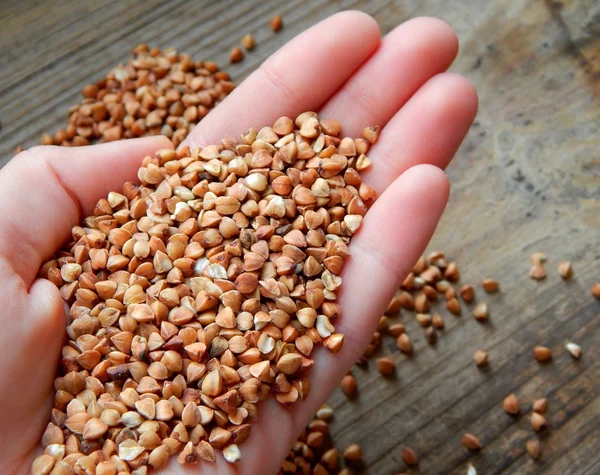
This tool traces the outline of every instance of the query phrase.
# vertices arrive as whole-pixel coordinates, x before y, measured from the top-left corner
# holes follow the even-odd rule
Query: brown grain
[[[245,49],[249,51],[253,50],[256,44],[254,37],[252,34],[246,34],[242,39],[241,41],[242,45]]]
[[[544,430],[547,426],[547,422],[544,416],[536,412],[533,412],[531,416],[531,424],[534,431],[540,431]]]
[[[477,350],[474,354],[473,358],[475,362],[475,364],[479,367],[485,366],[487,365],[489,360],[488,353],[483,350]]]
[[[546,257],[544,253],[539,251],[535,251],[530,257],[530,260],[532,265],[539,265],[544,264],[542,263],[546,261]]]
[[[435,328],[439,330],[443,330],[445,328],[445,324],[443,319],[439,313],[434,313],[432,316],[432,324]]]
[[[416,452],[410,448],[406,447],[403,447],[401,453],[402,459],[405,464],[410,466],[414,466],[418,465],[418,458]]]
[[[470,433],[467,433],[463,435],[461,440],[464,447],[470,450],[480,450],[482,447],[480,440],[474,435]]]
[[[438,334],[435,328],[433,327],[428,327],[425,331],[425,337],[427,341],[430,345],[434,345],[437,342],[438,338]]]
[[[340,381],[340,386],[342,390],[346,395],[350,397],[356,394],[356,380],[354,376],[350,374],[348,374],[343,377],[341,383]]]
[[[532,407],[533,411],[542,414],[546,413],[548,406],[547,399],[545,398],[541,398],[536,400],[535,400]]]
[[[515,415],[519,413],[520,409],[520,406],[518,400],[514,394],[509,394],[503,401],[503,407],[506,412],[511,415]]]
[[[552,353],[550,349],[546,347],[542,346],[536,346],[533,351],[534,355],[534,358],[539,362],[545,362],[549,361],[552,357]]]
[[[482,286],[485,292],[488,293],[494,293],[498,291],[499,291],[499,283],[496,281],[492,279],[484,279],[482,282]]]
[[[453,297],[446,302],[446,308],[452,313],[458,316],[461,312],[461,305],[458,299],[454,297]]]
[[[241,48],[237,47],[236,47],[231,50],[229,58],[231,63],[236,63],[242,61],[244,57],[244,54]]]
[[[403,353],[410,354],[413,352],[413,343],[409,336],[405,333],[403,333],[398,336],[396,340],[396,344],[399,350],[403,352]]]
[[[572,277],[573,273],[573,270],[570,262],[566,261],[567,262],[561,262],[558,267],[558,270],[559,274],[563,280],[568,280]]]
[[[385,376],[389,376],[393,374],[395,370],[395,365],[394,360],[390,357],[381,357],[376,360],[377,367],[380,373]]]
[[[281,17],[280,15],[276,15],[271,18],[269,22],[269,25],[272,31],[276,32],[280,31],[283,26],[283,22]]]
[[[343,454],[343,458],[348,461],[356,462],[361,460],[362,458],[362,452],[358,444],[351,444],[344,450]]]
[[[489,317],[487,303],[478,303],[473,312],[474,317],[477,321],[482,322],[487,322]]]
[[[541,280],[545,279],[547,274],[545,269],[542,264],[534,264],[530,270],[529,274],[531,278],[537,280]]]
[[[471,285],[464,285],[459,289],[459,293],[462,299],[467,303],[469,303],[473,301],[475,297],[475,290],[473,286]]]
[[[540,443],[538,439],[531,439],[527,441],[526,442],[526,450],[528,454],[533,460],[537,460],[539,457],[541,453]]]

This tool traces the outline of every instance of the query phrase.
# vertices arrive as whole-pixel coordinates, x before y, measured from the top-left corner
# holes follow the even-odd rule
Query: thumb
[[[144,157],[162,148],[173,148],[171,143],[166,137],[158,136],[76,148],[41,146],[22,152],[0,171],[0,207],[3,211],[0,217],[0,257],[7,259],[16,273],[20,275],[28,287],[33,280],[41,263],[46,259],[67,239],[71,227],[92,211],[97,200],[111,190],[119,190],[125,181],[135,179],[137,171]]]
[[[5,430],[1,436],[0,460],[4,460],[14,468],[27,461],[29,451],[35,446],[52,402],[51,388],[63,339],[65,323],[64,306],[58,289],[48,281],[41,279],[34,280],[40,265],[66,240],[70,230],[83,216],[90,214],[97,200],[111,190],[118,190],[125,181],[135,179],[137,170],[144,157],[162,148],[172,148],[171,142],[164,137],[153,137],[78,148],[36,147],[20,154],[0,171],[0,207],[3,211],[0,215],[0,280],[4,283],[0,288],[0,317],[3,329],[0,339],[0,344],[6,351],[0,365],[0,387],[13,389],[0,393],[0,407],[11,409],[2,415]]]
[[[6,261],[0,257],[0,277],[3,283],[0,292],[2,326],[3,330],[0,336],[0,345],[5,349],[0,364],[0,406],[4,409],[2,417],[3,429],[0,439],[0,459],[5,467],[11,467],[10,473],[17,473],[16,467],[27,463],[28,454],[32,448],[36,447],[53,404],[51,389],[65,332],[65,321],[64,306],[58,290],[51,282],[43,279],[37,279],[28,291],[21,278],[13,273]]]

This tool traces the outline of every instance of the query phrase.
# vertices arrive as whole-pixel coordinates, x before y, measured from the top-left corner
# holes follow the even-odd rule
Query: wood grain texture
[[[411,359],[399,354],[392,340],[384,338],[382,353],[394,355],[398,372],[393,380],[382,379],[376,371],[353,370],[359,381],[359,398],[349,403],[338,390],[329,401],[337,412],[332,431],[339,450],[356,441],[362,447],[368,474],[391,474],[406,470],[400,458],[403,445],[417,451],[420,461],[418,473],[465,473],[470,462],[480,473],[600,474],[600,303],[590,295],[590,286],[600,279],[600,253],[597,247],[600,218],[600,4],[594,0],[545,1],[541,0],[474,0],[274,1],[219,1],[149,0],[142,2],[71,0],[48,2],[26,0],[0,2],[2,23],[0,67],[0,164],[9,160],[16,145],[34,146],[43,132],[53,132],[66,121],[66,108],[78,101],[81,88],[128,58],[131,50],[141,41],[162,48],[174,46],[198,59],[213,59],[226,68],[238,83],[287,40],[322,18],[342,9],[357,8],[375,16],[384,34],[401,22],[417,15],[435,15],[447,21],[458,33],[462,50],[452,70],[468,75],[479,91],[481,107],[477,121],[448,171],[452,184],[451,201],[430,248],[442,249],[461,266],[462,282],[477,284],[477,300],[490,303],[490,323],[476,324],[467,307],[459,318],[443,313],[447,326],[435,348],[429,346],[412,315],[405,313],[399,317],[415,341],[415,354]],[[533,398],[548,397],[550,430],[542,436],[542,457],[534,463],[525,453],[524,442],[533,436],[528,417]],[[246,31],[254,33],[258,47],[238,65],[227,65],[228,53]],[[538,249],[548,254],[548,279],[539,283],[528,278],[529,255]],[[522,414],[515,419],[502,412],[501,401],[511,391],[522,401]],[[459,444],[463,432],[474,432],[485,446],[479,454],[471,454]],[[540,343],[553,349],[553,363],[541,365],[532,359],[532,348]],[[481,372],[471,360],[478,347],[490,352],[490,369]],[[571,282],[562,281],[555,270],[560,260],[571,260],[575,274]],[[500,280],[502,292],[486,296],[478,283],[486,276]],[[281,13],[286,27],[276,36],[266,26],[273,13]],[[582,358],[575,362],[563,348],[566,341],[575,341],[584,349]]]

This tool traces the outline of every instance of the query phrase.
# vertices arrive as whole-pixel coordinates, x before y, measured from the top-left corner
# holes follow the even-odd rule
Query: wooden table
[[[383,353],[392,353],[398,363],[396,380],[385,380],[375,371],[353,370],[359,381],[360,396],[352,403],[336,392],[329,402],[337,410],[333,433],[338,449],[357,441],[363,449],[368,474],[391,474],[404,470],[400,448],[411,446],[420,457],[420,473],[466,473],[469,462],[481,473],[600,474],[600,304],[588,291],[600,277],[600,253],[597,246],[600,226],[600,2],[592,0],[546,1],[539,0],[439,1],[432,0],[316,1],[220,1],[148,0],[141,2],[78,0],[53,1],[1,1],[2,33],[0,37],[0,164],[9,160],[16,145],[33,146],[42,134],[65,124],[67,107],[79,101],[79,90],[128,57],[131,49],[141,41],[161,47],[175,47],[198,58],[214,59],[226,66],[237,83],[281,45],[308,26],[338,10],[355,7],[374,15],[385,33],[404,20],[419,15],[437,15],[454,27],[461,39],[461,52],[453,69],[470,77],[479,91],[481,106],[477,121],[448,172],[453,185],[451,200],[431,247],[443,250],[461,266],[462,282],[477,284],[478,298],[489,302],[491,316],[489,324],[477,324],[466,310],[459,319],[445,314],[447,326],[435,348],[429,346],[411,315],[400,316],[417,343],[414,358],[399,355],[391,338],[383,341]],[[548,397],[550,430],[541,436],[543,455],[536,463],[524,453],[524,444],[533,434],[526,414],[534,398]],[[227,66],[228,53],[246,31],[254,33],[258,47],[239,65]],[[538,283],[528,278],[529,255],[539,249],[548,255],[548,279]],[[514,420],[502,411],[501,401],[511,391],[522,401],[522,415]],[[471,454],[459,444],[463,432],[476,433],[485,447],[479,454]],[[532,348],[540,343],[553,349],[553,363],[540,366],[532,357]],[[479,371],[472,362],[473,352],[480,347],[490,353],[489,371]],[[573,280],[564,283],[555,270],[560,260],[572,260],[575,272]],[[484,295],[478,282],[488,276],[501,281],[500,294]],[[282,13],[286,27],[276,36],[265,25],[273,13]],[[565,341],[576,341],[583,349],[583,357],[577,362],[564,350]]]

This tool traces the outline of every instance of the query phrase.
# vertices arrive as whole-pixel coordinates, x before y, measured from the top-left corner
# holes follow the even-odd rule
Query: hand
[[[333,16],[302,33],[271,57],[195,128],[186,141],[190,146],[216,143],[224,136],[238,135],[248,128],[269,124],[282,115],[293,117],[304,110],[318,110],[321,116],[341,120],[344,135],[359,136],[364,126],[379,125],[383,127],[379,140],[369,153],[373,165],[364,178],[380,195],[351,244],[352,257],[345,267],[339,300],[344,312],[335,329],[345,334],[345,345],[339,354],[317,350],[310,375],[312,390],[307,400],[298,402],[292,411],[284,409],[272,397],[263,404],[249,440],[241,446],[242,460],[235,468],[242,474],[276,473],[296,437],[365,348],[389,300],[428,243],[447,202],[449,184],[442,169],[448,164],[472,123],[477,109],[477,95],[466,78],[445,72],[458,53],[457,37],[445,23],[431,18],[418,18],[402,24],[381,40],[375,20],[360,12],[345,12]],[[55,285],[35,277],[38,269],[68,237],[70,228],[91,212],[97,200],[134,177],[143,156],[171,145],[165,137],[154,137],[80,148],[38,147],[22,153],[0,171],[0,303],[2,310],[0,346],[3,350],[0,374],[0,405],[2,409],[1,473],[28,473],[52,404],[52,386],[64,333],[64,305]],[[183,467],[173,462],[169,467],[171,473],[235,473],[235,469],[220,458],[217,464]]]

